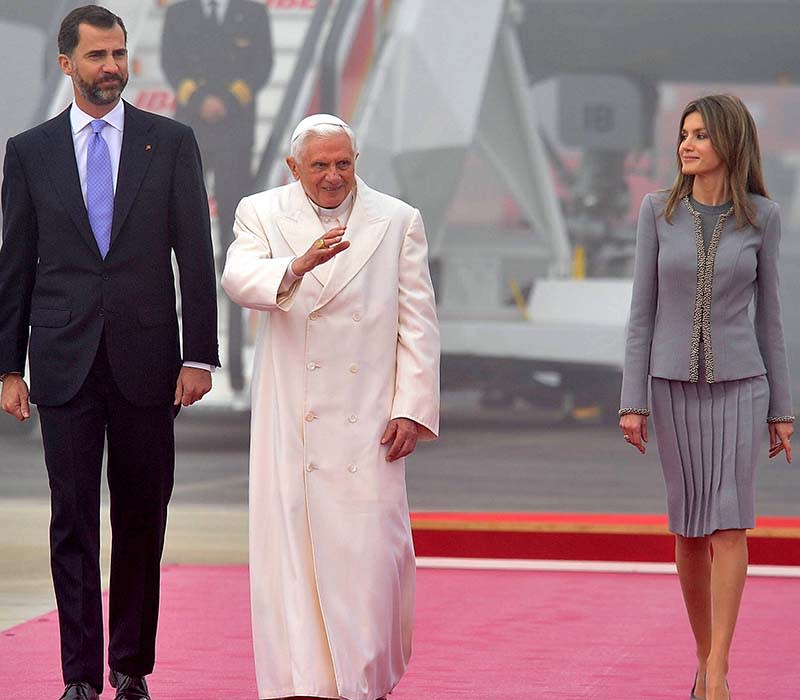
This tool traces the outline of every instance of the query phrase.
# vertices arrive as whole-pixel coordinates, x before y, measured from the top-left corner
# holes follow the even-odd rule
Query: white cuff
[[[212,373],[216,371],[217,367],[213,365],[202,363],[190,361],[184,361],[182,366],[187,367],[201,369],[206,370]]]
[[[279,286],[279,295],[288,292],[292,285],[302,279],[302,275],[299,276],[294,273],[292,269],[292,263],[298,258],[294,257],[289,263]]]

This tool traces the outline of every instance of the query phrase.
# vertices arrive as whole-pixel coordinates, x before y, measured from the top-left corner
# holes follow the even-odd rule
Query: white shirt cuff
[[[294,273],[292,269],[292,263],[298,258],[294,257],[288,264],[284,275],[279,286],[279,293],[285,293],[290,289],[293,284],[302,279],[302,275],[299,276]]]
[[[201,369],[206,370],[212,373],[216,371],[217,367],[213,365],[202,363],[190,361],[184,361],[182,366],[187,367]]]

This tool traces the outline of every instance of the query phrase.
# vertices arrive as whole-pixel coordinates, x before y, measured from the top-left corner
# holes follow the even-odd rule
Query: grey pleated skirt
[[[755,472],[768,431],[766,422],[769,400],[769,389],[766,375],[710,384],[702,380],[704,375],[702,366],[698,383],[653,378],[651,382],[653,420],[666,487],[669,530],[684,537],[701,537],[722,529],[747,529],[755,526]]]

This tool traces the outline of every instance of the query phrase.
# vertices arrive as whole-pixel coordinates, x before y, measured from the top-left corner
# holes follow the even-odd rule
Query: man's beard
[[[100,106],[111,104],[115,102],[120,96],[127,83],[127,76],[119,76],[119,78],[111,76],[98,80],[97,82],[112,80],[118,80],[119,82],[111,87],[101,88],[96,84],[91,84],[83,80],[76,71],[73,75],[73,80],[80,93],[85,99],[93,104]]]

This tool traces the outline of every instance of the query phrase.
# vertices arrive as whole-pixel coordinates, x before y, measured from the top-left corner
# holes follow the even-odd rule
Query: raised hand
[[[345,232],[345,227],[336,227],[327,232],[323,237],[316,240],[307,251],[292,262],[292,271],[296,276],[301,276],[318,266],[326,262],[349,247],[349,241],[342,240]]]

